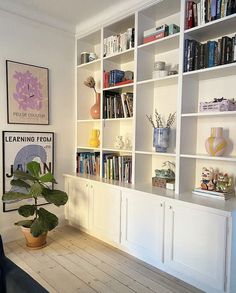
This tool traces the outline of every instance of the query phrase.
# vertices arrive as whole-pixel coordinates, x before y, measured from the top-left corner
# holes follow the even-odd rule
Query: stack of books
[[[234,197],[235,193],[233,190],[225,193],[221,192],[214,191],[204,190],[200,188],[196,188],[191,192],[194,194],[196,194],[202,196],[214,198],[222,200],[226,200],[231,198]]]
[[[117,154],[104,154],[103,165],[103,177],[106,179],[117,180],[121,182],[131,183],[132,177],[132,157],[127,155],[120,156]]]
[[[82,174],[86,174],[98,176],[100,175],[100,154],[95,152],[96,153],[86,152],[78,152],[76,158],[77,163],[76,172]]]
[[[117,34],[104,39],[104,52],[103,56],[105,57],[121,52],[125,51],[134,47],[134,38],[135,34],[134,32],[134,28],[129,28],[123,33]]]
[[[188,29],[201,25],[202,25],[211,21],[222,18],[231,14],[236,13],[236,0],[201,0],[199,1],[187,1],[186,3],[186,7],[185,28]]]
[[[104,91],[103,108],[103,119],[120,118],[124,118],[133,117],[133,93],[119,93],[110,91],[106,91],[105,93]]]
[[[116,69],[115,69],[108,72],[104,71],[103,76],[103,87],[106,88],[113,86],[116,86],[131,83],[134,81],[132,80],[126,80],[125,75],[125,71],[120,70]]]
[[[234,62],[236,61],[236,40],[235,36],[233,37],[224,36],[216,41],[209,41],[205,43],[201,43],[195,40],[186,39],[184,49],[184,72],[190,71],[222,65]]]

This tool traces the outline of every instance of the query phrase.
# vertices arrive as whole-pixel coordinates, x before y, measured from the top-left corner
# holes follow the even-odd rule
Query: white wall
[[[59,183],[57,187],[63,189],[63,173],[72,173],[74,166],[74,146],[75,128],[74,130],[75,112],[74,79],[74,59],[75,53],[74,36],[42,24],[38,23],[4,12],[0,10],[0,131],[6,130],[11,131],[51,131],[55,132],[55,177]],[[7,124],[6,79],[5,60],[7,59],[37,65],[49,68],[50,84],[50,125],[46,126],[34,125],[19,125]],[[15,212],[2,213],[2,203],[1,201],[0,208],[0,232],[5,241],[12,240],[21,236],[20,229],[12,224],[21,217]],[[0,186],[2,194],[2,134],[0,140]],[[50,210],[59,212],[59,217],[63,220],[64,209],[50,206]]]

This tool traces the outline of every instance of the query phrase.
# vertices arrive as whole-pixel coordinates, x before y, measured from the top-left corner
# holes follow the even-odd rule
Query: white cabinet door
[[[227,217],[220,215],[198,208],[191,207],[175,203],[174,205],[168,204],[166,206],[166,233],[165,260],[166,264],[176,271],[192,279],[196,284],[200,282],[216,289],[224,291],[225,274],[227,225]]]
[[[122,192],[122,235],[121,240],[127,251],[131,254],[153,265],[159,265],[163,260],[163,246],[164,224],[164,203],[156,196],[136,191],[134,192]]]
[[[69,197],[66,215],[67,215],[67,219],[71,222],[85,229],[88,229],[89,225],[89,191],[88,187],[89,185],[87,180],[85,180],[77,178],[67,178],[66,181],[68,193],[68,197]]]
[[[91,232],[96,236],[101,239],[110,241],[118,243],[120,242],[120,217],[121,193],[119,189],[113,187],[106,184],[94,182],[90,186],[90,195],[91,199],[90,206],[91,215],[90,213],[91,227]]]

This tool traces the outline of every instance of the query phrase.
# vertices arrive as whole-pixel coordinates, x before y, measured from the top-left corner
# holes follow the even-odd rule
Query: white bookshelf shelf
[[[235,163],[236,161],[236,157],[234,156],[230,156],[232,157],[228,156],[227,157],[221,156],[218,157],[214,156],[202,155],[196,154],[197,155],[189,154],[182,154],[179,156],[183,158],[196,159],[206,160],[221,161],[233,162]]]
[[[160,152],[148,151],[135,151],[136,154],[141,154],[146,155],[157,156],[176,157],[176,154],[174,153],[164,153]]]
[[[225,111],[223,112],[207,112],[191,113],[187,113],[180,115],[183,117],[191,117],[195,118],[202,117],[221,117],[221,116],[223,117],[227,116],[225,117],[232,116],[236,116],[236,111]]]
[[[84,69],[88,70],[93,71],[99,70],[99,68],[101,65],[101,59],[96,59],[96,60],[86,63],[78,65],[77,64],[77,69]]]
[[[236,75],[236,63],[231,63],[229,64],[221,65],[209,68],[201,69],[188,72],[184,72],[183,75],[185,77],[192,77],[197,78],[200,80],[204,80],[214,78],[218,78],[224,76]]]
[[[177,33],[172,35],[147,43],[143,44],[138,46],[138,49],[147,50],[145,51],[154,52],[158,52],[159,54],[164,52],[173,50],[179,48],[179,41],[180,33]]]
[[[79,119],[78,118],[77,123],[92,123],[90,122],[95,123],[102,121],[101,120],[101,119]]]
[[[103,119],[105,123],[106,122],[115,122],[118,121],[116,122],[129,121],[133,121],[133,117],[128,117],[126,118],[111,118]]]
[[[177,83],[178,81],[179,75],[177,74],[173,75],[170,75],[165,77],[159,78],[150,79],[139,81],[138,80],[137,85],[147,84],[151,83],[155,83],[159,84],[166,85],[174,83]]]
[[[120,89],[129,87],[133,87],[134,85],[134,83],[127,83],[129,84],[118,85],[120,86],[115,86],[107,88],[103,88],[103,91],[106,91]]]
[[[123,153],[127,153],[131,154],[132,152],[132,150],[127,149],[123,149],[109,148],[103,148],[103,152],[116,152]]]
[[[191,28],[192,29],[185,30],[185,35],[190,36],[195,39],[201,42],[201,41],[205,41],[210,39],[214,39],[219,36],[230,35],[228,34],[235,33],[236,21],[236,14],[232,14],[223,18],[209,22],[203,25]]]
[[[100,148],[96,148],[87,146],[82,146],[78,145],[77,148],[77,149],[85,151],[86,150],[100,151]]]

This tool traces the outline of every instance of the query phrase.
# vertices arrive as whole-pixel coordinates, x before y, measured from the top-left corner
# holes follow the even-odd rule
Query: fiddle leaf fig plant
[[[68,197],[66,193],[60,190],[50,189],[47,185],[47,183],[57,184],[55,179],[51,172],[41,175],[41,168],[39,163],[35,161],[32,161],[27,164],[26,172],[18,170],[14,171],[14,178],[11,182],[12,187],[11,191],[7,192],[3,194],[2,199],[4,202],[8,202],[17,200],[19,201],[27,199],[32,199],[34,203],[30,204],[24,204],[18,208],[18,213],[25,218],[33,217],[34,218],[18,221],[15,225],[26,227],[30,229],[31,234],[35,237],[37,237],[55,228],[58,224],[58,217],[52,213],[43,208],[38,206],[38,199],[43,198],[49,203],[51,203],[59,207],[66,204]]]

